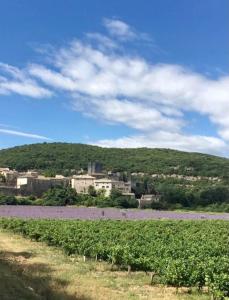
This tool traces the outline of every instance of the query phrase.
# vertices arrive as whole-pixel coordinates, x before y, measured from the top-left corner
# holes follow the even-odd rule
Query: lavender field
[[[130,220],[159,219],[191,219],[195,220],[200,219],[208,219],[229,220],[229,213],[215,214],[195,212],[184,212],[164,211],[142,210],[127,209],[127,210],[111,208],[99,208],[77,207],[55,207],[33,206],[8,206],[0,206],[0,217],[8,217],[31,218],[40,218],[63,219],[81,219],[85,220],[108,219],[126,219]]]

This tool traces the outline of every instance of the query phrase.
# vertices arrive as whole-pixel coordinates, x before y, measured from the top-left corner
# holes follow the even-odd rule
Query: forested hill
[[[103,148],[95,146],[80,144],[58,143],[44,143],[42,144],[36,144],[20,146],[8,149],[0,150],[0,167],[7,167],[14,168],[21,171],[29,169],[52,170],[60,172],[67,172],[72,169],[78,169],[82,168],[86,169],[89,161],[100,161],[106,170],[151,173],[159,173],[170,174],[174,173],[191,175],[214,176],[228,176],[229,172],[229,159],[204,154],[183,152],[169,149],[129,148],[125,149],[115,148]]]

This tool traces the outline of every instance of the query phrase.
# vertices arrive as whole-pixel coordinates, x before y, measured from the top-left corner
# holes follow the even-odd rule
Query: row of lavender
[[[160,211],[146,210],[141,210],[127,209],[127,210],[111,208],[98,208],[76,207],[54,207],[32,206],[0,206],[0,217],[8,217],[31,218],[40,218],[63,219],[83,219],[87,220],[106,219],[122,219],[133,220],[156,219],[191,219],[196,220],[200,219],[225,220],[229,220],[229,213],[216,214],[189,212]]]

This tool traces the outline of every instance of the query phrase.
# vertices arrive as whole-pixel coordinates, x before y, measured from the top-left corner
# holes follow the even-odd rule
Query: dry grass
[[[102,262],[88,261],[84,263],[82,257],[69,257],[59,250],[40,243],[30,241],[18,235],[14,235],[7,232],[0,231],[0,300],[23,300],[36,299],[65,300],[90,300],[137,299],[168,300],[206,300],[210,298],[207,295],[189,294],[183,290],[178,293],[172,288],[157,286],[149,286],[150,279],[145,273],[141,272],[132,273],[129,275],[124,271],[112,271],[109,264]]]

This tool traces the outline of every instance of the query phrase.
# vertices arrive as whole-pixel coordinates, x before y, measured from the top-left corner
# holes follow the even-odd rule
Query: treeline
[[[27,197],[18,197],[2,195],[0,193],[0,205],[30,205],[53,206],[64,206],[69,205],[106,207],[129,208],[138,208],[138,201],[130,197],[122,195],[119,191],[115,190],[111,190],[111,195],[106,198],[103,190],[96,192],[92,186],[91,186],[89,190],[89,194],[77,194],[75,190],[70,187],[65,188],[60,186],[60,187],[51,188],[45,193],[43,195],[41,199],[37,199],[33,196]]]
[[[47,174],[53,174],[60,173],[64,175],[68,175],[72,174],[77,170],[82,169],[86,170],[89,161],[100,161],[106,170],[125,172],[131,173],[134,172],[141,172],[150,174],[157,173],[172,174],[174,173],[187,175],[216,176],[227,178],[229,173],[229,159],[198,153],[190,153],[166,149],[132,148],[134,149],[104,148],[95,146],[79,144],[55,143],[44,143],[42,144],[37,144],[21,146],[3,150],[0,150],[0,166],[14,168],[20,171],[25,171],[29,169],[35,169],[43,171]]]
[[[171,184],[162,183],[157,186],[157,190],[159,201],[158,201],[147,204],[141,208],[148,208],[162,210],[175,210],[179,209],[192,210],[198,210],[218,212],[229,212],[229,187],[221,185],[217,186],[210,186],[202,188],[191,189],[185,188],[182,186]],[[128,196],[122,195],[118,190],[112,190],[110,197],[105,197],[104,191],[95,191],[93,187],[89,187],[89,194],[77,194],[75,190],[69,187],[66,188],[62,187],[55,187],[45,192],[40,200],[33,196],[27,197],[19,197],[0,195],[0,205],[31,205],[54,206],[64,206],[69,205],[107,207],[130,208],[138,208],[138,201]]]
[[[139,197],[143,194],[158,194],[160,197],[160,201],[147,206],[146,204],[144,208],[163,209],[167,209],[171,210],[176,209],[199,210],[213,211],[224,212],[229,212],[229,186],[226,180],[218,183],[213,183],[208,181],[192,182],[170,178],[168,179],[152,179],[149,175],[148,176],[135,178],[135,186],[133,190],[136,196]]]
[[[182,209],[201,210],[212,211],[225,212],[229,212],[229,188],[226,186],[218,186],[206,187],[199,189],[185,189],[184,187],[173,185],[162,185],[158,188],[161,194],[160,204],[154,208],[169,209]]]

